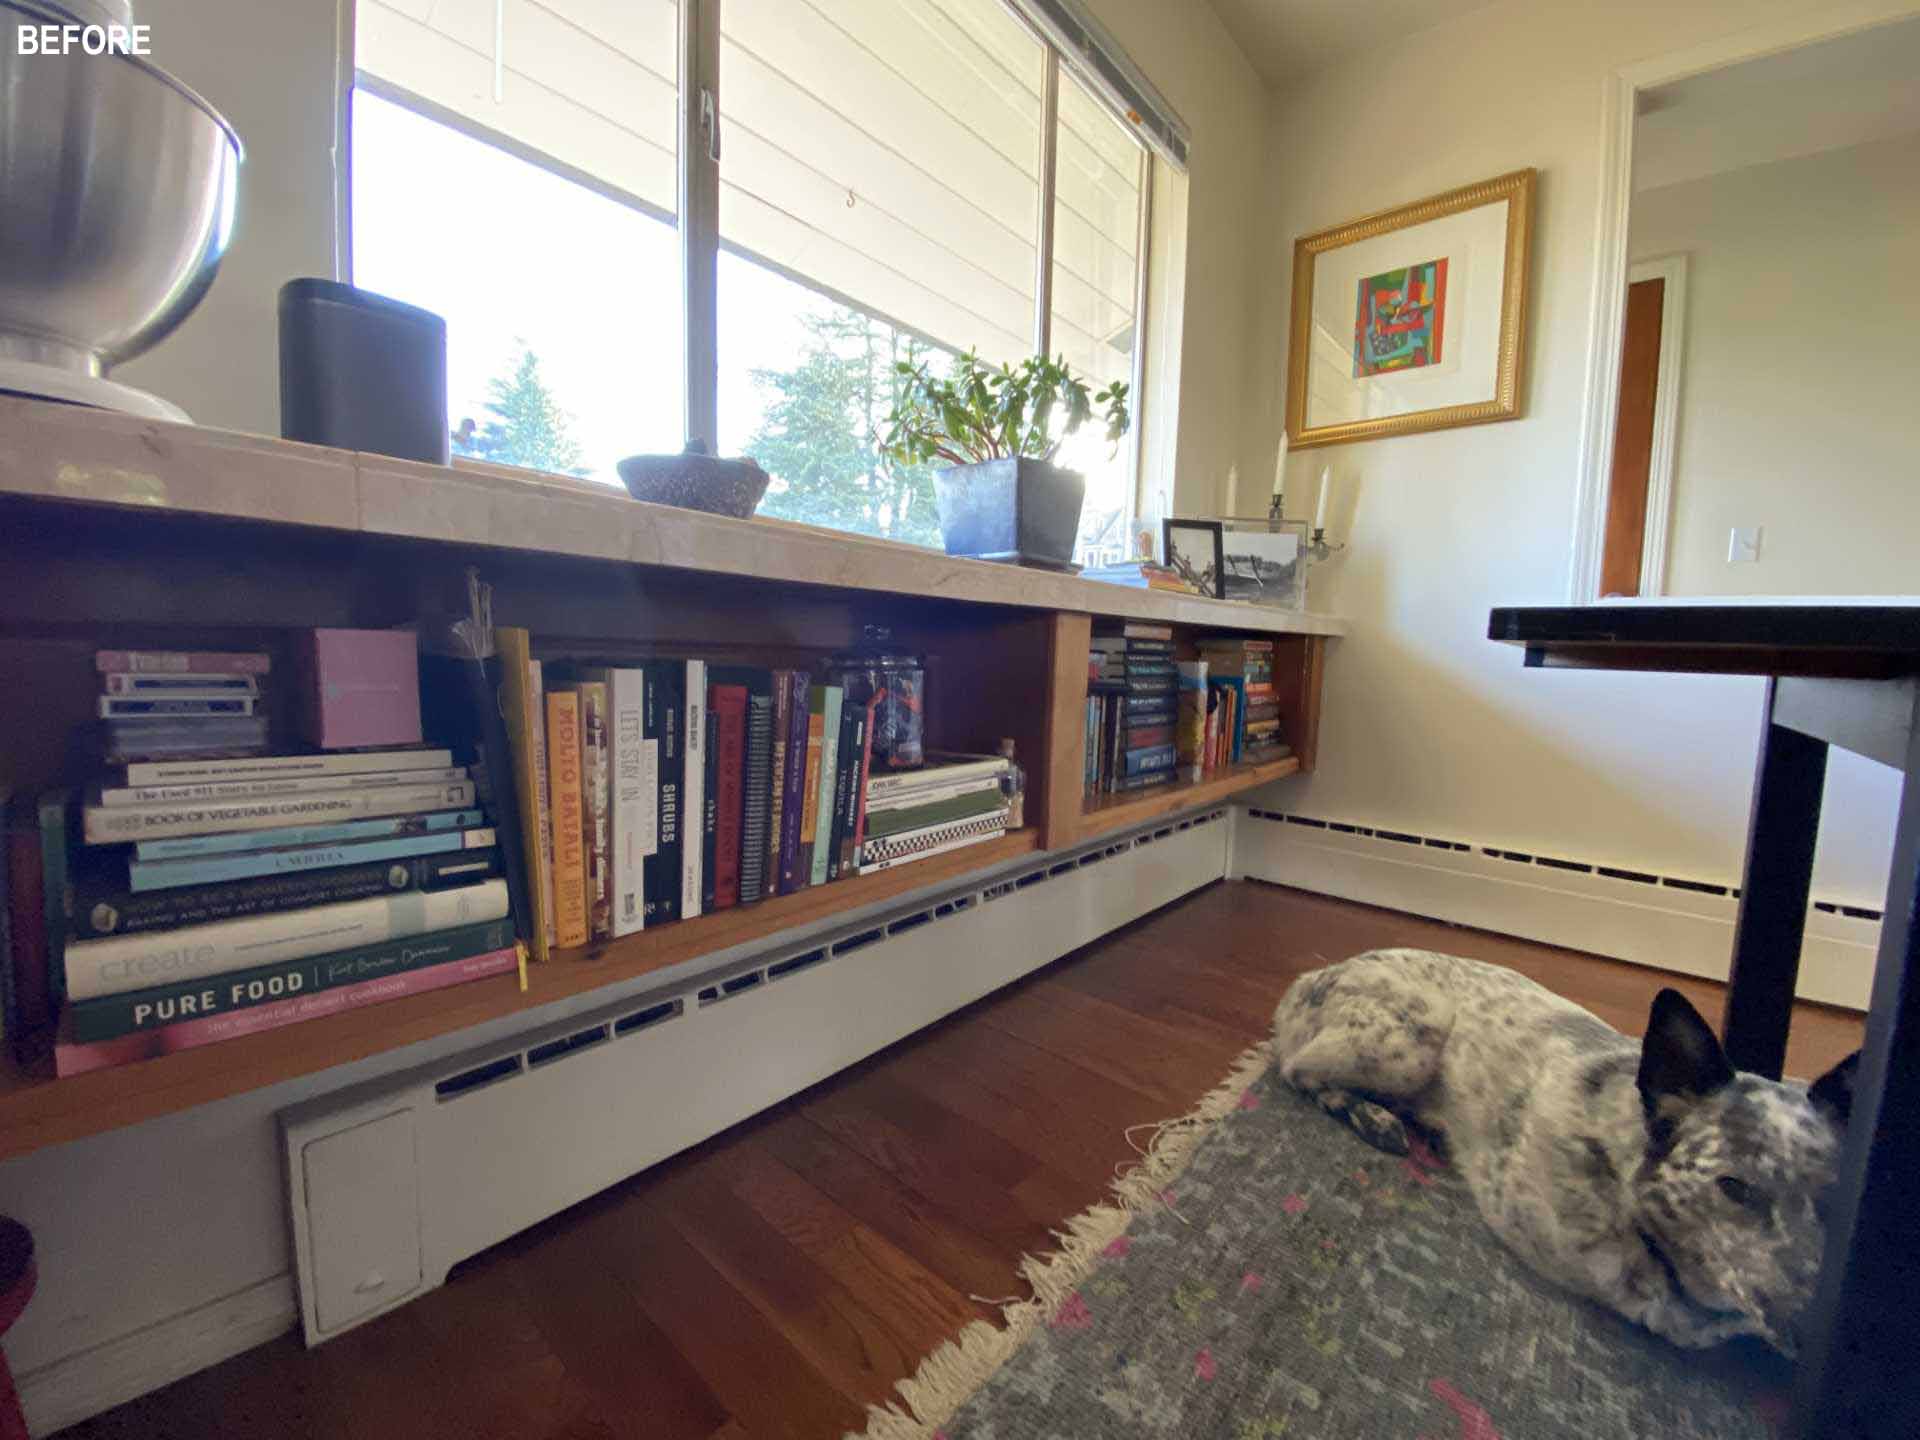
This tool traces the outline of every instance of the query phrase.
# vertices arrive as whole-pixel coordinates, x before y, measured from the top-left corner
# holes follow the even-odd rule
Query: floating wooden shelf
[[[1145,823],[1158,818],[1223,799],[1250,788],[1297,773],[1302,765],[1297,755],[1259,764],[1244,764],[1209,773],[1198,781],[1178,781],[1146,790],[1097,797],[1086,801],[1079,832],[1082,838]]]
[[[523,993],[511,975],[388,1002],[117,1068],[55,1080],[47,1067],[28,1074],[14,1069],[0,1077],[0,1160],[331,1068],[644,976],[684,962],[987,869],[1038,850],[1039,833],[1031,828],[919,862],[856,877],[560,954],[546,964],[529,966],[529,989]]]

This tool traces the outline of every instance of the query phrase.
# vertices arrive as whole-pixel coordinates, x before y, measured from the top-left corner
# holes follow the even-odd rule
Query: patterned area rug
[[[1424,1152],[1404,1160],[1379,1154],[1267,1072],[1264,1051],[1251,1052],[1194,1115],[1163,1128],[1144,1162],[1116,1187],[1117,1203],[1075,1218],[1057,1254],[1024,1265],[1037,1299],[1007,1307],[1005,1330],[976,1323],[899,1387],[907,1406],[873,1411],[867,1440],[1096,1440],[1157,1435],[1202,1440],[1769,1440],[1785,1410],[1786,1364],[1758,1345],[1685,1352],[1532,1276],[1486,1229],[1462,1181]]]

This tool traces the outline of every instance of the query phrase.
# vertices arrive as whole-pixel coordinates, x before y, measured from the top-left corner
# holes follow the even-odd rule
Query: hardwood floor
[[[65,1432],[70,1440],[143,1437],[511,1437],[515,1440],[838,1438],[946,1335],[993,1310],[976,1299],[1017,1295],[1017,1258],[1051,1248],[1049,1229],[1101,1197],[1116,1165],[1131,1158],[1124,1128],[1183,1114],[1245,1048],[1263,1038],[1273,1005],[1295,974],[1364,949],[1393,943],[1426,946],[1512,965],[1637,1035],[1654,991],[1670,982],[1717,1018],[1720,986],[1257,883],[1215,884],[670,1161],[611,1189],[459,1267],[442,1290],[312,1352],[290,1335]],[[1800,1076],[1818,1073],[1860,1043],[1858,1016],[1800,1006],[1787,1067]]]

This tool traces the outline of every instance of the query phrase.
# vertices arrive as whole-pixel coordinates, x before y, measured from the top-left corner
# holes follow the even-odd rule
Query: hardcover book
[[[134,891],[127,884],[126,863],[116,860],[100,866],[83,862],[72,870],[66,904],[75,938],[82,939],[190,926],[395,893],[438,888],[485,878],[494,865],[491,848],[396,859],[385,859],[321,869],[270,874],[250,879]]]
[[[788,733],[782,780],[783,794],[782,826],[779,842],[778,877],[779,893],[789,893],[798,886],[796,870],[804,806],[803,784],[808,726],[808,696],[811,686],[809,671],[797,669],[789,672],[789,693],[787,713]]]
[[[509,912],[506,882],[495,878],[476,885],[400,897],[387,896],[166,931],[73,942],[66,946],[67,995],[72,1002],[158,985],[201,979],[235,970],[501,918]]]
[[[1008,798],[996,789],[884,812],[870,812],[867,818],[867,836],[869,840],[883,836],[899,834],[933,825],[1008,810]]]
[[[271,657],[264,652],[207,652],[102,650],[95,653],[96,670],[101,674],[128,673],[192,673],[226,675],[264,675],[270,671]]]
[[[455,783],[469,778],[465,766],[451,766],[432,770],[383,771],[334,776],[266,778],[225,782],[191,782],[151,786],[124,786],[95,789],[90,803],[108,806],[137,805],[175,805],[394,786]]]
[[[137,786],[203,781],[220,782],[266,777],[357,774],[366,772],[417,769],[443,769],[454,764],[451,750],[444,748],[402,748],[351,753],[256,756],[217,760],[187,760],[128,764],[124,783]]]
[[[610,934],[617,937],[639,932],[647,922],[643,862],[653,848],[657,817],[657,777],[653,763],[654,752],[645,738],[646,676],[639,667],[590,671],[605,687],[610,697],[611,843]]]
[[[859,705],[847,702],[843,694],[835,762],[834,787],[827,865],[827,880],[837,880],[842,872],[844,847],[850,834],[851,818],[849,799],[853,786],[863,734],[863,713]]]
[[[772,741],[769,778],[769,832],[766,838],[767,848],[764,895],[779,894],[781,881],[780,856],[785,830],[786,782],[787,758],[792,726],[793,671],[782,669],[773,672]]]
[[[212,980],[153,987],[70,1005],[70,1037],[81,1044],[137,1032],[157,1030],[184,1020],[233,1012],[473,957],[512,946],[511,922],[499,920],[232,972]]]
[[[548,960],[551,951],[550,890],[545,854],[551,843],[542,823],[539,789],[542,748],[535,739],[542,720],[543,698],[538,689],[536,664],[531,657],[529,632],[523,628],[499,626],[495,630],[495,642],[503,670],[503,705],[513,768],[514,802],[523,834],[531,838],[525,849],[528,896],[531,910],[529,943],[535,961]]]
[[[680,735],[683,752],[683,785],[679,807],[681,835],[681,893],[680,918],[697,918],[702,912],[705,886],[707,738],[707,665],[702,659],[685,660],[682,677],[683,719]]]
[[[220,698],[171,698],[148,694],[128,696],[102,695],[97,701],[99,718],[106,719],[143,717],[252,716],[256,701],[252,696],[232,696]]]
[[[590,940],[608,938],[612,935],[613,889],[611,748],[609,738],[609,711],[608,686],[604,681],[584,680],[578,685],[581,743],[582,847]]]
[[[651,926],[681,918],[683,800],[685,777],[684,735],[686,666],[684,661],[652,661],[645,666],[644,739],[651,749],[650,761],[657,776],[653,845],[643,851],[643,891],[646,925]]]
[[[168,838],[137,842],[132,850],[135,860],[150,861],[329,844],[353,844],[368,840],[405,837],[482,827],[485,815],[478,808],[410,814],[328,824]]]
[[[547,693],[549,769],[552,810],[552,836],[556,930],[556,943],[562,947],[583,946],[588,940],[588,924],[581,779],[579,696],[573,689],[555,689]]]
[[[70,1021],[65,1021],[54,1049],[56,1075],[62,1078],[96,1069],[116,1066],[257,1033],[390,1000],[513,972],[518,966],[518,945],[510,945],[478,956],[345,985],[310,996],[289,997],[236,1012],[182,1020],[159,1030],[135,1033],[100,1042],[82,1043],[71,1038]]]
[[[844,691],[842,686],[815,687],[822,698],[821,741],[817,776],[812,781],[812,835],[806,850],[808,862],[805,883],[817,885],[826,883],[828,879],[836,782]]]
[[[730,670],[726,675],[737,678],[746,690],[745,726],[745,754],[740,841],[738,900],[741,905],[759,902],[766,895],[766,862],[770,824],[772,751],[774,730],[772,675],[765,670]]]
[[[824,685],[809,685],[806,703],[806,726],[800,773],[800,810],[791,866],[792,879],[788,889],[802,888],[812,883],[813,844],[819,817],[819,778],[825,743],[826,702]]]
[[[937,854],[998,838],[1005,834],[1006,813],[1004,808],[996,813],[934,825],[896,835],[871,838],[861,846],[859,873],[869,873],[928,858]]]
[[[706,696],[704,759],[704,810],[702,848],[702,913],[710,913],[716,909],[717,878],[716,874],[719,806],[719,754],[718,723],[713,707],[713,687],[708,685]]]
[[[183,672],[152,674],[121,672],[103,676],[103,690],[110,695],[135,695],[146,693],[177,696],[189,691],[201,691],[216,695],[258,695],[258,680],[251,675]]]
[[[747,688],[743,685],[722,683],[711,686],[710,703],[716,726],[716,828],[714,850],[715,908],[729,908],[740,902],[743,806],[746,790],[746,728]]]
[[[476,790],[471,780],[424,786],[401,785],[324,791],[275,797],[162,805],[87,806],[83,815],[86,844],[106,844],[226,830],[267,829],[297,823],[323,823],[357,818],[461,808],[472,804]]]
[[[554,906],[551,789],[547,742],[547,717],[544,667],[540,660],[530,659],[527,666],[530,712],[530,732],[536,801],[535,824],[536,843],[530,847],[537,867],[545,941],[544,956],[550,957],[552,948],[557,944]]]

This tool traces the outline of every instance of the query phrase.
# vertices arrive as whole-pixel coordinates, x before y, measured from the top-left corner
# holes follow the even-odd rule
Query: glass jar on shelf
[[[919,768],[925,762],[925,717],[926,671],[922,658],[893,648],[890,628],[871,625],[865,627],[861,644],[853,650],[832,656],[827,665],[828,682],[844,687],[844,703],[866,708],[871,703],[871,766],[877,770],[902,770]]]

